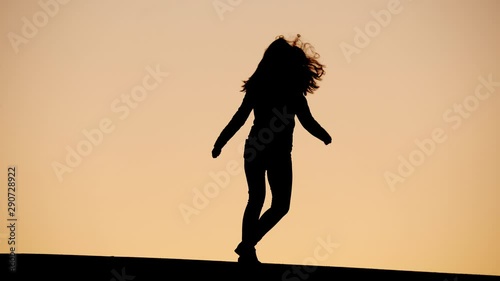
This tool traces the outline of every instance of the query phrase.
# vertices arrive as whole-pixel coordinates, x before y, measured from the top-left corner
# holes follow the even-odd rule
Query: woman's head
[[[249,79],[244,82],[242,91],[246,91],[254,89],[258,90],[270,88],[272,89],[276,88],[285,89],[303,94],[312,93],[318,88],[317,81],[321,80],[321,76],[325,74],[324,68],[325,66],[318,61],[319,56],[310,44],[301,42],[298,34],[293,41],[286,40],[283,36],[277,37],[267,48],[255,72]]]

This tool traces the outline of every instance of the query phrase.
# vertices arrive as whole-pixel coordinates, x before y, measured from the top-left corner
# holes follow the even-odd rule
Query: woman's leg
[[[242,243],[250,247],[254,247],[257,236],[257,232],[258,222],[265,199],[266,188],[265,181],[265,162],[260,155],[251,160],[245,159],[244,165],[245,173],[248,186],[248,201],[244,212],[242,226]]]
[[[267,175],[272,195],[271,207],[262,215],[258,222],[257,228],[257,232],[254,243],[258,243],[266,233],[276,225],[287,213],[290,206],[292,187],[292,170],[291,153],[284,153],[270,157],[267,171]]]

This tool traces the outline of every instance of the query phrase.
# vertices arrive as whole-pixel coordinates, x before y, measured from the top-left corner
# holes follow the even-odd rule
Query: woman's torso
[[[297,109],[297,103],[299,99],[289,93],[277,92],[265,93],[254,96],[254,121],[248,137],[254,139],[252,141],[254,148],[264,152],[291,151],[293,143],[293,133],[295,125],[295,117]]]

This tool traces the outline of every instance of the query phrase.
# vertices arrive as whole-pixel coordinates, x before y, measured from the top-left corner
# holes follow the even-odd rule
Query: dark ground
[[[322,267],[310,267],[298,265],[272,264],[264,264],[259,268],[242,268],[235,262],[148,258],[93,256],[32,254],[16,254],[16,272],[9,272],[9,256],[5,254],[0,254],[0,280],[46,280],[50,281],[63,280],[114,281],[169,280],[270,280],[291,281],[314,280],[377,280],[386,281],[395,280],[402,281],[406,280],[433,281],[467,281],[500,280],[500,276],[469,275],[449,273],[435,273],[366,269],[360,268]]]

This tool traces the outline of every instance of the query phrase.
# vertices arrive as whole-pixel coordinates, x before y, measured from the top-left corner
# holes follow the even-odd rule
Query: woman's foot
[[[256,255],[256,251],[254,247],[254,246],[245,245],[242,241],[237,247],[234,251],[239,255],[238,262],[238,263],[242,264],[253,265],[257,265],[261,264]]]

